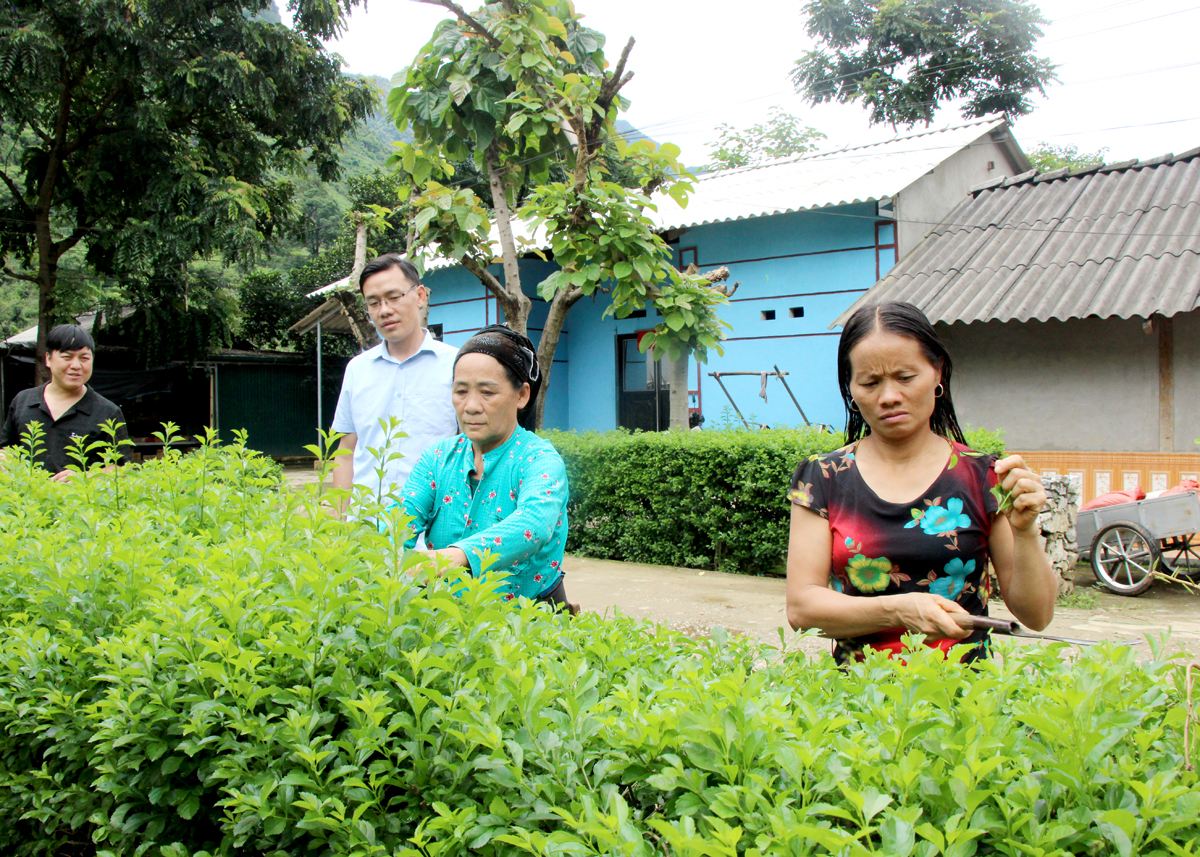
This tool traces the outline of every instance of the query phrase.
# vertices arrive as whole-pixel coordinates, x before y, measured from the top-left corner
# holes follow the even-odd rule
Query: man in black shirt
[[[68,482],[73,474],[66,466],[79,463],[67,453],[74,438],[82,438],[85,447],[98,440],[110,440],[100,426],[109,419],[120,425],[116,433],[117,442],[129,439],[120,408],[86,385],[92,374],[94,340],[81,326],[64,324],[55,327],[48,333],[45,359],[52,379],[44,385],[25,390],[16,395],[10,404],[0,435],[0,448],[23,444],[22,436],[33,421],[40,423],[43,431],[42,446],[37,459],[56,481]],[[117,449],[122,463],[128,462],[128,454],[120,444]],[[101,459],[97,451],[89,455],[88,465]]]

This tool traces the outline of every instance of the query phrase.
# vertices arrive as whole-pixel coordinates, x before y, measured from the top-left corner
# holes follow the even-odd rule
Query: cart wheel
[[[1160,554],[1164,568],[1169,573],[1192,577],[1200,576],[1200,538],[1195,534],[1189,534],[1183,536],[1160,540]]]
[[[1160,558],[1158,544],[1141,525],[1131,522],[1114,522],[1101,529],[1093,542],[1091,553],[1091,564],[1098,579],[1114,593],[1129,596],[1136,596],[1147,590],[1154,582],[1153,572]]]

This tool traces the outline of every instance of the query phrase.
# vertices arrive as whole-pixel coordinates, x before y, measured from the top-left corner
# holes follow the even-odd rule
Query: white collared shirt
[[[401,489],[420,454],[434,441],[458,434],[458,427],[451,397],[454,362],[459,349],[436,340],[426,329],[422,343],[416,353],[402,362],[389,353],[384,342],[354,357],[347,365],[337,406],[331,426],[334,431],[357,434],[353,460],[353,482],[367,486],[375,495],[380,487],[376,458],[368,449],[383,447],[386,432],[378,423],[393,415],[402,421],[398,429],[409,436],[394,440],[388,452],[401,452],[404,457],[387,465],[382,487],[384,491]]]

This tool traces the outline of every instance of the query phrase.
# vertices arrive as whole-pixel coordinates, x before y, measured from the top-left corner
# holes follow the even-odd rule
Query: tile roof
[[[833,323],[840,326],[860,305],[897,300],[917,304],[934,322],[1018,321],[1098,317],[1167,316],[1200,308],[1200,148],[1185,153],[1070,172],[1062,170],[1040,175],[1032,172],[977,187],[917,247]]]
[[[988,133],[1008,128],[1004,118],[996,114],[948,127],[897,136],[883,142],[816,152],[767,164],[702,175],[685,208],[668,199],[658,202],[658,213],[651,215],[659,228],[665,230],[887,198],[897,194],[946,159]]]

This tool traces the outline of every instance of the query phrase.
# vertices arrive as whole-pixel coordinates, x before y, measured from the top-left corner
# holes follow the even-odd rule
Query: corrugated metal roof
[[[883,142],[811,153],[767,164],[704,175],[697,181],[686,208],[669,199],[658,202],[658,215],[651,215],[659,228],[665,230],[882,199],[896,195],[947,158],[987,134],[1007,127],[1004,117],[995,114],[950,127],[897,136]]]
[[[859,306],[887,301],[908,301],[921,308],[932,321],[956,322],[1065,319],[1087,317],[1149,317],[1157,313],[1168,316],[1200,308],[1200,148],[1180,155],[1073,172],[1020,176],[978,188],[956,208],[917,247],[833,323],[840,326]]]
[[[991,115],[953,126],[896,136],[883,142],[820,151],[763,165],[702,175],[696,182],[685,208],[667,196],[655,200],[658,210],[646,212],[659,232],[703,224],[738,220],[837,205],[891,198],[955,153],[988,134],[1008,127],[1003,115]],[[527,224],[513,223],[514,238],[540,250],[549,246],[542,231],[531,232]],[[351,287],[347,277],[309,293],[308,298]],[[425,261],[426,271],[455,266],[457,261],[437,257]],[[500,247],[497,227],[493,224],[490,239],[494,247]]]

